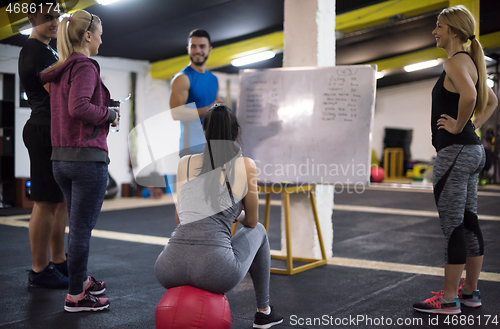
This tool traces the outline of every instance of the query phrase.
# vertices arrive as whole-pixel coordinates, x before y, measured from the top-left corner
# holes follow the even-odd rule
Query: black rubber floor
[[[443,277],[409,273],[328,265],[291,276],[271,275],[271,304],[286,317],[284,323],[278,328],[500,328],[500,281],[480,281],[483,306],[477,309],[463,308],[462,315],[449,317],[417,313],[411,307],[414,302],[431,297],[430,291],[442,290]],[[111,298],[110,310],[94,313],[68,313],[63,310],[65,290],[27,289],[27,272],[31,262],[27,228],[0,225],[0,328],[155,328],[154,315],[156,305],[165,292],[154,276],[153,265],[163,246],[92,237],[88,274],[107,282],[106,297]],[[395,215],[336,210],[333,215],[334,235],[333,256],[365,260],[371,260],[437,267],[443,267],[443,239],[438,219],[433,217]],[[155,207],[105,212],[101,213],[96,229],[168,237],[174,228],[174,206]],[[335,194],[335,204],[435,211],[432,193],[366,190],[363,194]],[[255,308],[252,282],[248,276],[238,286],[227,294],[231,306],[232,328],[251,328]],[[482,271],[496,273],[493,280],[500,280],[500,221],[481,220],[480,224],[484,235],[486,254]],[[479,214],[500,216],[500,195],[479,196]],[[280,207],[272,207],[270,235],[271,249],[280,249]]]

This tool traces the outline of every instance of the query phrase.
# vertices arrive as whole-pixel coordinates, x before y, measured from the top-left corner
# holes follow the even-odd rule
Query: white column
[[[284,52],[283,67],[317,66],[322,67],[331,66],[335,66],[335,0],[285,0],[284,25]]]
[[[335,0],[285,0],[284,25],[284,54],[283,67],[312,66],[316,67],[335,66]],[[309,199],[307,194],[290,194],[290,214],[292,237],[292,256],[310,258],[321,258],[321,253]],[[334,186],[317,185],[315,190],[317,210],[321,228],[327,258],[332,257],[333,234],[332,218],[334,193]],[[284,213],[282,210],[282,250],[286,250],[284,224]]]

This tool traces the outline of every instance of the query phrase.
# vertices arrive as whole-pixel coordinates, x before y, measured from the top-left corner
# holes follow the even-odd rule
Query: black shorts
[[[64,197],[60,188],[54,178],[51,157],[52,149],[50,133],[50,126],[36,125],[27,122],[23,130],[23,141],[28,150],[30,162],[31,192],[30,201],[42,201],[59,203],[64,201]]]

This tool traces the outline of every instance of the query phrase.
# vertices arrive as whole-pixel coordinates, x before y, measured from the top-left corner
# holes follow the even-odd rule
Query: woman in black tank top
[[[434,194],[441,225],[445,238],[445,269],[444,288],[433,297],[413,305],[417,311],[442,314],[461,314],[461,305],[477,307],[482,304],[477,284],[483,261],[484,246],[477,216],[477,177],[484,164],[484,152],[479,139],[475,132],[492,114],[498,103],[496,96],[486,84],[486,69],[483,50],[474,34],[476,29],[474,17],[464,6],[460,5],[444,9],[438,16],[436,27],[432,32],[436,39],[436,46],[445,50],[449,57],[443,64],[444,71],[432,90],[432,141],[437,153],[433,174]],[[466,263],[466,279],[459,283]],[[470,121],[474,114],[474,122]]]

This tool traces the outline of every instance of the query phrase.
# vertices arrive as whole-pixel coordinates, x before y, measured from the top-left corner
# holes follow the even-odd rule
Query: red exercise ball
[[[214,293],[196,288],[191,286],[181,286],[168,289],[156,307],[155,314],[155,319],[156,329],[230,329],[231,325],[231,317],[229,303],[225,295]]]
[[[376,166],[378,167],[372,167],[371,172],[371,181],[374,182],[379,183],[383,181],[384,179],[384,169],[380,167]]]

